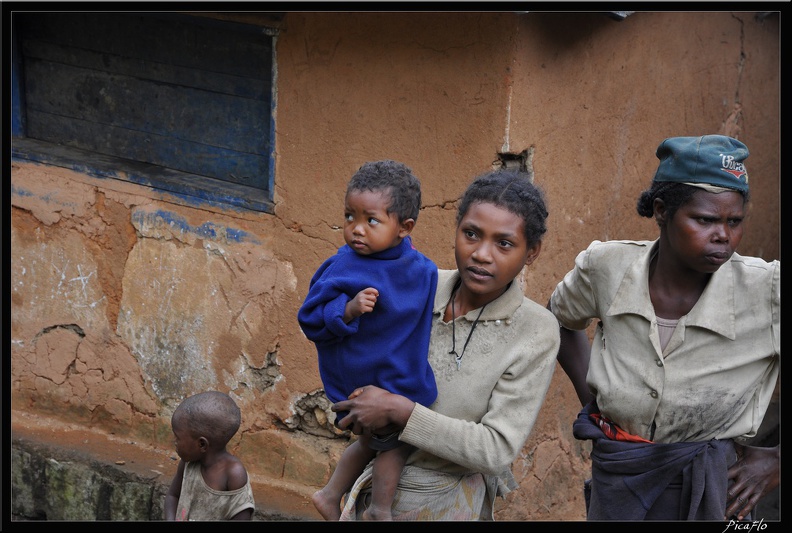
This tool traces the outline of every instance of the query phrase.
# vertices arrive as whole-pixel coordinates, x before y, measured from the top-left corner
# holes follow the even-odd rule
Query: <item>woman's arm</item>
[[[566,328],[559,324],[560,332],[560,345],[557,360],[573,385],[582,407],[595,399],[586,382],[590,357],[590,343],[584,330],[575,330]],[[547,309],[552,312],[551,299],[547,304]]]
[[[513,330],[517,337],[509,337],[509,344],[497,347],[498,362],[481,358],[466,364],[476,364],[474,372],[450,372],[441,383],[438,403],[446,407],[437,411],[374,387],[363,387],[357,397],[334,405],[333,410],[347,410],[351,413],[342,422],[342,427],[352,429],[356,434],[382,430],[387,424],[403,430],[401,440],[437,457],[475,471],[497,475],[512,462],[519,453],[537,418],[556,366],[556,358],[559,348],[557,320],[544,309],[542,313],[532,309],[514,320],[526,325]]]
[[[590,344],[584,330],[571,330],[560,326],[560,347],[557,358],[558,362],[572,383],[582,406],[586,405],[595,398],[588,386],[586,379],[589,364],[590,352]]]
[[[513,324],[520,323],[520,338],[509,338],[509,345],[499,345],[492,353],[497,354],[497,360],[482,359],[473,372],[462,374],[456,380],[457,370],[452,370],[452,390],[444,386],[442,401],[445,408],[434,410],[419,404],[415,406],[400,439],[428,453],[474,471],[492,475],[499,475],[512,464],[524,446],[538,417],[557,365],[556,358],[559,348],[558,326],[554,317],[548,314],[525,321],[514,319]],[[465,410],[454,407],[467,403]]]

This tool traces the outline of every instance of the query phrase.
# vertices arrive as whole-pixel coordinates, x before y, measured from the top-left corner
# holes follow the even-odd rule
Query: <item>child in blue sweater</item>
[[[365,163],[352,177],[347,187],[344,210],[344,246],[322,264],[312,278],[307,296],[298,313],[298,320],[305,335],[316,345],[321,379],[328,399],[333,403],[346,400],[355,389],[370,383],[429,407],[438,395],[434,374],[427,360],[434,298],[438,276],[437,266],[413,247],[410,236],[417,219],[421,203],[420,182],[404,164],[390,160]],[[365,517],[372,520],[392,520],[391,505],[404,463],[413,448],[399,441],[399,432],[381,428],[378,434],[362,435],[345,450],[327,485],[313,495],[313,503],[325,520],[339,520],[341,499],[373,458],[372,503]],[[347,414],[337,412],[336,425]]]

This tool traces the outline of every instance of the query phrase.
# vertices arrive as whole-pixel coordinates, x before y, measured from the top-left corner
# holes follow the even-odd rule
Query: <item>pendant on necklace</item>
[[[457,370],[459,370],[461,366],[461,361],[462,357],[453,349],[448,352],[449,354],[454,356],[457,366]]]
[[[488,304],[484,304],[473,323],[464,344],[461,355],[456,352],[455,347],[455,329],[456,317],[454,299],[455,294],[460,282],[456,282],[458,283],[453,290],[450,299],[451,310],[452,314],[451,318],[452,332],[452,348],[448,353],[455,356],[455,361],[457,366],[457,370],[460,370],[462,357],[464,356],[467,346],[471,339],[472,335],[475,330],[484,310]]]

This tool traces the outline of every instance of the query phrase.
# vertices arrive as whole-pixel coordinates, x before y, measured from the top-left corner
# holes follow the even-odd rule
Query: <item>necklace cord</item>
[[[449,354],[454,355],[457,365],[457,369],[459,369],[461,365],[461,360],[464,355],[467,346],[471,339],[473,333],[485,308],[489,304],[486,304],[482,307],[472,325],[469,333],[463,346],[462,354],[458,354],[455,349],[455,321],[456,317],[455,312],[454,298],[456,293],[456,287],[451,296],[452,318],[452,348]]]

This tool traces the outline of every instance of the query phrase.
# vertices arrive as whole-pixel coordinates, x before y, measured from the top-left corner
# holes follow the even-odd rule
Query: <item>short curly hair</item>
[[[421,183],[409,167],[400,162],[392,160],[365,162],[352,177],[348,183],[346,195],[352,192],[366,191],[381,192],[390,196],[390,204],[386,210],[387,214],[396,213],[400,223],[410,218],[417,221],[421,203]]]

